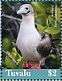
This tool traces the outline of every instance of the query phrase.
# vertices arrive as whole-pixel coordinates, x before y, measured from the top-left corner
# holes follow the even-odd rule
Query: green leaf
[[[40,3],[46,10],[46,8],[51,7],[51,5],[54,3],[46,2],[42,2]]]
[[[60,8],[57,8],[57,14],[56,12],[57,16],[57,19],[60,24]]]
[[[52,54],[51,53],[51,57],[54,59],[56,59],[56,55]]]
[[[9,48],[11,44],[10,40],[8,39],[10,38],[5,37],[4,39],[3,37],[2,44],[2,49],[6,50],[5,51],[9,50]]]
[[[36,21],[37,23],[43,26],[46,26],[46,20],[44,16],[39,17]]]
[[[48,16],[48,19],[52,27],[55,27],[55,20],[57,23],[57,27],[60,27],[60,25],[56,19],[56,18],[52,16]]]
[[[52,27],[56,26],[55,25],[55,19],[56,21],[55,17],[52,16],[48,16],[49,21]]]
[[[21,69],[22,69],[22,66],[25,61],[26,63],[26,59],[25,58],[21,58],[23,59],[19,62],[18,68]]]
[[[15,60],[17,61],[19,59],[19,55],[17,54],[16,53]]]
[[[44,29],[40,24],[36,23],[38,31],[39,30],[40,31],[44,31]]]
[[[38,13],[39,14],[36,14],[34,18],[36,19],[34,20],[36,20],[41,17],[46,17],[46,14],[42,14]]]
[[[51,27],[47,27],[49,28],[45,29],[45,32],[51,34],[56,34],[60,32],[60,28],[57,28],[53,27],[55,28]]]
[[[52,39],[59,39],[60,41],[61,37],[60,39],[60,33],[56,33],[58,34],[54,34],[52,35]],[[57,41],[58,41],[59,40],[57,40]],[[60,43],[60,42],[59,41],[59,43]]]
[[[31,2],[32,7],[33,5],[34,10],[38,11],[38,12],[46,14],[45,9],[43,6],[43,5],[40,4],[40,2]]]
[[[16,64],[7,56],[5,58],[5,63],[7,68],[13,68],[11,69],[16,68]],[[12,59],[13,57],[10,52],[7,51],[8,54],[12,56]]]

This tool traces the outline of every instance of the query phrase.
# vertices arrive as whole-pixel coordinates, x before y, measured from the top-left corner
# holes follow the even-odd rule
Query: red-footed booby
[[[48,56],[50,54],[51,48],[51,40],[48,34],[46,34],[43,32],[39,33],[36,29],[35,27],[34,16],[34,12],[33,7],[29,4],[23,4],[17,12],[17,14],[21,14],[22,16],[22,24],[21,22],[19,33],[17,38],[16,45],[21,52],[22,56],[26,58],[27,60],[27,61],[42,62],[40,64],[44,65],[45,60]]]

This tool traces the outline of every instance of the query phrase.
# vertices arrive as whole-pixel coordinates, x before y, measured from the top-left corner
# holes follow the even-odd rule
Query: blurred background
[[[54,68],[59,69],[60,67],[60,45],[61,47],[60,40],[60,2],[13,2],[9,1],[11,2],[2,2],[2,67],[5,68],[13,68],[22,69],[22,66],[25,61],[26,63],[26,59],[20,55],[18,51],[16,49],[15,44],[19,30],[19,29],[22,19],[21,15],[17,15],[17,11],[20,7],[23,3],[24,4],[28,3],[32,5],[34,9],[34,12],[35,24],[38,31],[44,32],[51,35],[52,39],[52,44],[53,50],[50,57],[45,60],[45,66],[41,66],[41,69],[45,69],[49,68],[54,69]],[[55,20],[57,24],[57,26],[55,26]],[[57,18],[56,19],[55,14],[57,14]]]

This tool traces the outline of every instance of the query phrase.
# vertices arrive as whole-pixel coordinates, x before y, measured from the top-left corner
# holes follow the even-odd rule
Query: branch
[[[6,54],[17,66],[18,64],[18,62],[9,54],[3,50],[1,51]]]
[[[12,6],[7,2],[5,2],[8,6],[10,9],[15,10],[14,6]]]
[[[14,16],[9,16],[5,14],[2,14],[2,16],[7,18],[16,20],[21,22],[22,20],[20,18],[12,17]]]

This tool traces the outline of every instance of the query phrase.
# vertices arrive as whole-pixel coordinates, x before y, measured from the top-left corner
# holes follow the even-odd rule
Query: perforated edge
[[[18,80],[14,79],[15,80],[12,79],[8,80],[10,79],[6,79],[2,80],[1,78],[1,81],[62,81],[62,79],[58,80],[60,79],[27,79],[21,80],[23,79],[16,79]],[[2,58],[1,51],[1,33],[2,35],[1,31],[2,33],[1,22],[1,8],[2,10],[1,5],[1,1],[0,2],[0,65],[2,68],[2,60],[1,56]],[[1,0],[3,1],[60,1],[62,0]],[[61,12],[60,10],[61,14],[60,12],[61,16],[60,19],[61,17],[60,23],[61,21],[61,45],[62,43],[62,1],[61,3]],[[62,48],[61,49],[61,72],[62,70]],[[2,77],[2,69],[1,67],[0,77]],[[62,45],[60,46],[62,47]],[[62,75],[62,72],[61,73]],[[61,75],[61,77],[62,77],[62,76]]]
[[[60,79],[52,79],[54,80],[50,79],[45,80],[47,79],[42,80],[44,79],[27,79],[21,80],[23,79],[16,79],[18,80],[14,79],[15,80],[9,79],[11,80],[7,79],[2,80],[0,81],[62,81],[62,79],[58,80]]]
[[[29,1],[29,2],[33,1],[34,3],[34,1],[38,2],[37,1],[41,2],[39,1],[62,1],[60,0],[1,0],[4,1],[26,1],[24,2]]]
[[[61,7],[60,14],[60,18],[61,30],[61,56],[60,54],[61,58],[61,73],[60,71],[61,76],[59,77],[62,77],[62,1],[61,3]]]
[[[1,0],[0,2],[0,67],[1,65]]]

